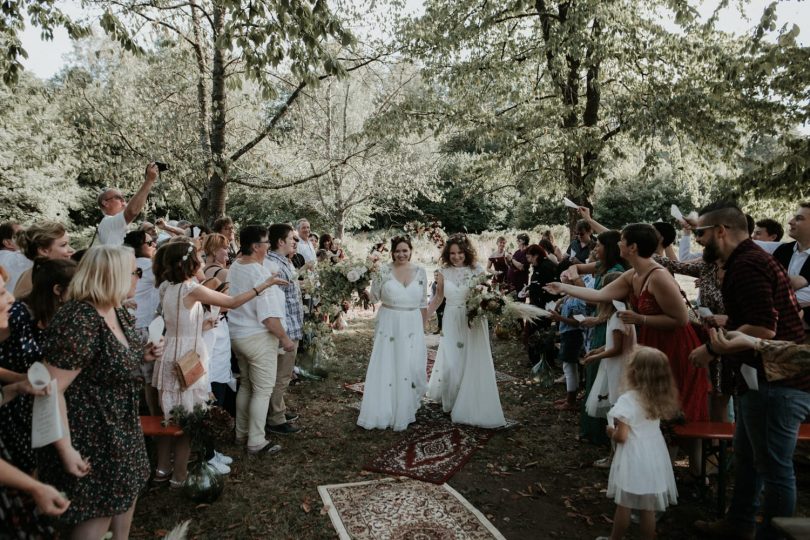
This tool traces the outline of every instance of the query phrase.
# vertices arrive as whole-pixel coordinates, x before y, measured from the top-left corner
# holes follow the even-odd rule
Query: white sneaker
[[[234,459],[215,450],[214,453],[214,457],[211,459],[220,462],[225,465],[231,465]]]
[[[216,457],[208,461],[208,464],[214,468],[219,474],[224,475],[230,474],[231,470],[229,466],[222,463],[223,462],[216,461]]]

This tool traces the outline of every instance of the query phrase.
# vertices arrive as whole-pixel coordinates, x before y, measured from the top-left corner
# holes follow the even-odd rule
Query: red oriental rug
[[[436,357],[436,350],[432,349],[428,349],[427,351],[426,370],[427,376],[429,380]],[[353,383],[344,383],[343,387],[348,390],[361,394],[365,393],[364,392],[364,382],[361,381]]]
[[[417,540],[506,540],[485,516],[456,491],[447,485],[436,486],[411,480],[384,479],[376,481],[318,486],[318,491],[340,540]]]
[[[491,430],[485,430],[468,426],[443,424],[445,425],[429,425],[408,433],[406,437],[374,459],[364,465],[362,469],[397,476],[404,476],[431,483],[443,484],[467,463],[477,449],[485,444],[495,433]]]

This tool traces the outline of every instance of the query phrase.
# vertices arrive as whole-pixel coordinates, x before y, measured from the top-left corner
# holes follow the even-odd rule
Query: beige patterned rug
[[[385,479],[377,481],[319,486],[318,490],[340,539],[373,540],[505,540],[504,536],[474,507],[448,484],[436,485],[413,480]]]

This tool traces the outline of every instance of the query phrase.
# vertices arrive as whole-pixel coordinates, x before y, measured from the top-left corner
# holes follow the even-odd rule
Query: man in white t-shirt
[[[310,223],[304,218],[297,220],[296,227],[299,240],[297,246],[297,253],[303,257],[306,264],[307,268],[313,268],[317,262],[317,256],[315,250],[309,241],[309,237],[311,230]]]
[[[143,184],[128,203],[120,190],[113,188],[105,188],[98,196],[98,204],[104,216],[98,226],[97,233],[99,243],[103,245],[122,245],[127,231],[127,226],[140,214],[146,203],[149,192],[159,176],[158,166],[153,162],[147,166]]]

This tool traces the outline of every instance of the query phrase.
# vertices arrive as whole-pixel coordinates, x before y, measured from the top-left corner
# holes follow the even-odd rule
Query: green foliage
[[[67,221],[69,209],[80,201],[84,194],[82,189],[75,181],[78,165],[75,141],[70,135],[69,128],[59,115],[58,102],[60,95],[58,87],[40,81],[31,76],[23,75],[15,88],[0,86],[0,201],[0,221],[10,219],[26,223],[33,220],[46,218]]]
[[[29,56],[22,46],[19,35],[25,28],[27,21],[32,25],[41,29],[41,38],[52,42],[54,29],[64,27],[71,38],[76,39],[90,35],[90,27],[72,21],[57,7],[55,0],[13,0],[0,3],[0,61],[0,73],[5,84],[13,86],[19,82],[23,67],[19,60]]]
[[[621,229],[625,224],[640,222],[652,223],[658,221],[674,222],[670,215],[670,206],[675,203],[685,215],[696,208],[687,190],[670,176],[661,175],[651,180],[636,178],[626,178],[604,189],[594,202],[594,217],[604,226],[615,229]]]

